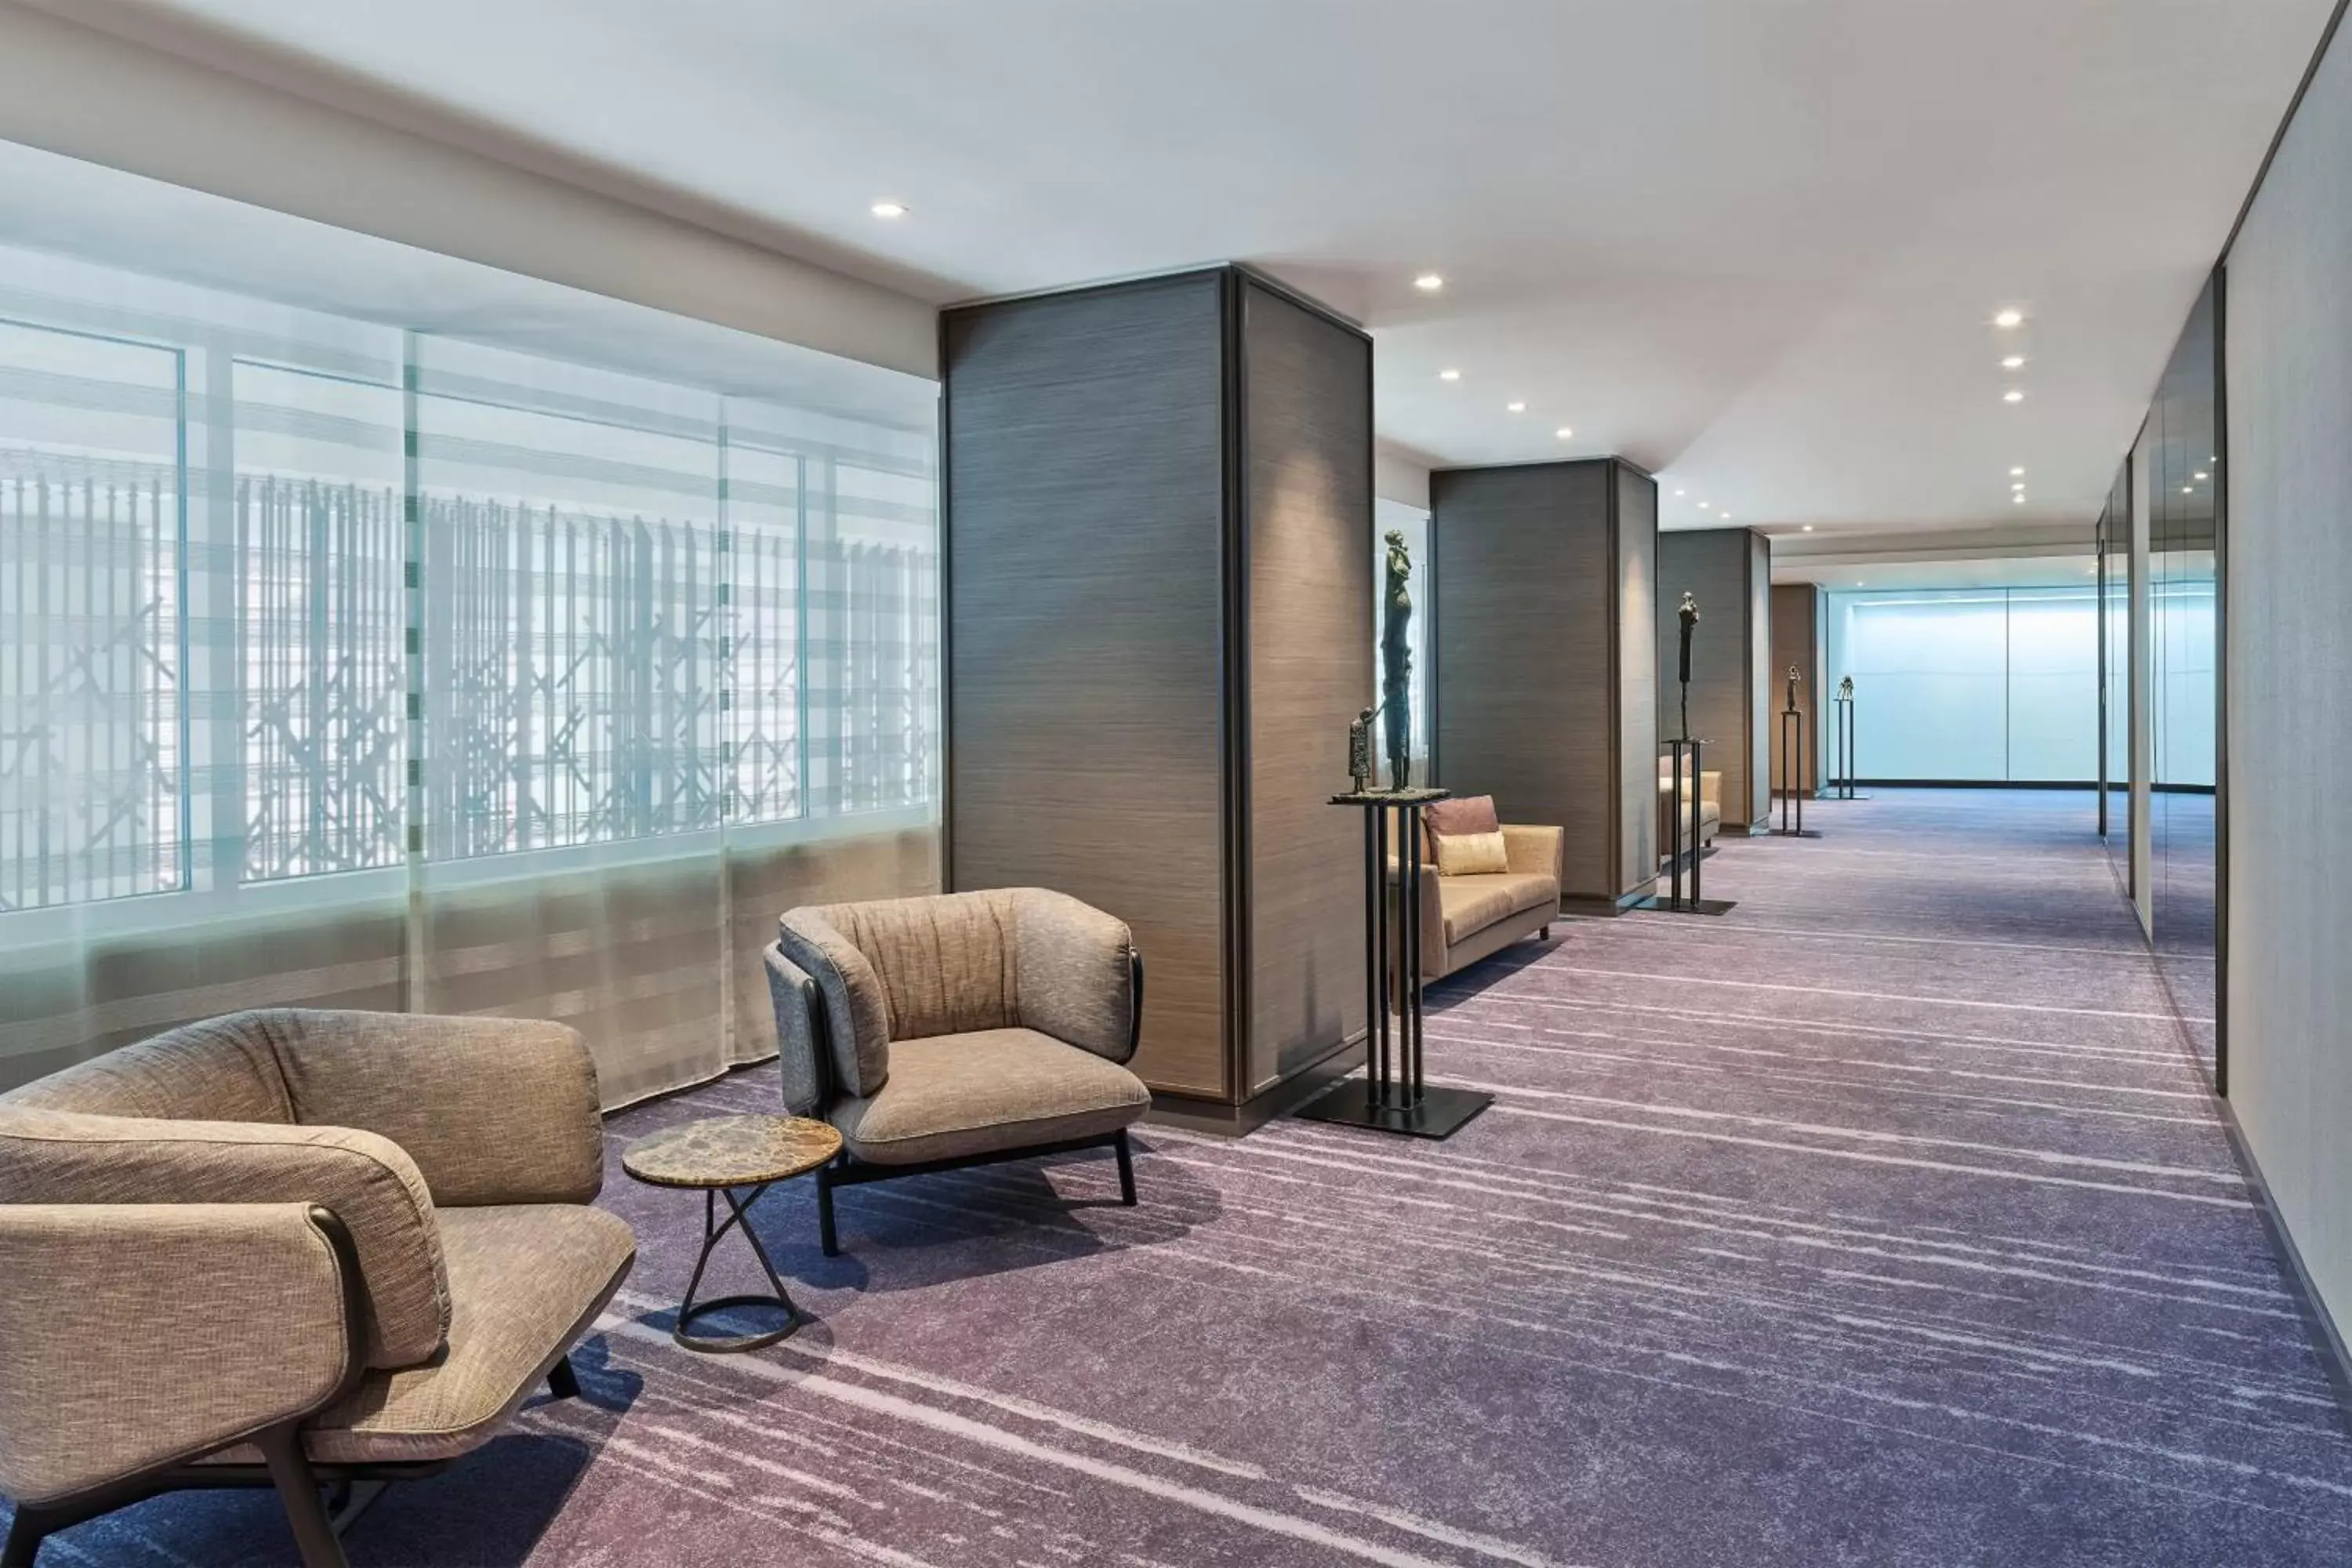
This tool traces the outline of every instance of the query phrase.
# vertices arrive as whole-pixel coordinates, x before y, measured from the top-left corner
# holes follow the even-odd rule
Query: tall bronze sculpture
[[[1681,701],[1680,738],[1689,740],[1687,710],[1688,688],[1691,677],[1691,662],[1693,637],[1700,615],[1695,595],[1686,589],[1682,596],[1677,614],[1680,621],[1679,677]]]
[[[1412,607],[1408,584],[1412,565],[1402,532],[1391,530],[1384,536],[1387,546],[1381,646],[1383,668],[1381,712],[1391,789],[1410,787],[1411,700],[1410,696],[1411,656],[1409,624]]]
[[[1798,712],[1797,688],[1802,678],[1798,665],[1792,664],[1788,668],[1786,693],[1786,711]]]

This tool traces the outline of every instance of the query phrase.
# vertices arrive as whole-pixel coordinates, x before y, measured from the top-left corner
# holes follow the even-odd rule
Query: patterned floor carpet
[[[887,1564],[901,1568],[1385,1564],[1394,1568],[2036,1564],[2341,1564],[2352,1559],[2352,1442],[2170,1007],[2089,828],[2087,796],[1890,793],[1808,811],[1822,839],[1728,841],[1708,869],[1708,892],[1740,900],[1727,918],[1572,921],[1434,994],[1431,1061],[1444,1080],[1493,1089],[1496,1107],[1443,1146],[1286,1121],[1238,1143],[1148,1129],[1138,1210],[1117,1208],[1108,1163],[1086,1159],[858,1189],[844,1198],[846,1258],[821,1258],[806,1193],[781,1188],[761,1202],[759,1228],[822,1321],[788,1344],[746,1357],[695,1357],[666,1338],[699,1220],[691,1198],[614,1179],[606,1199],[639,1226],[643,1261],[581,1363],[586,1401],[530,1406],[516,1432],[439,1479],[394,1489],[352,1531],[355,1564]],[[162,1500],[59,1539],[53,1561],[152,1567],[291,1560],[266,1496]],[[615,1120],[613,1145],[680,1118],[773,1103],[770,1075],[757,1071]]]

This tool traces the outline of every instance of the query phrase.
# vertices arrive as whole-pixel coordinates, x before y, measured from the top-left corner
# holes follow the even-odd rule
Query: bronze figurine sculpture
[[[1789,667],[1787,677],[1786,698],[1786,711],[1798,711],[1797,696],[1797,688],[1801,679],[1799,667],[1793,664]]]
[[[1373,769],[1370,738],[1371,724],[1376,712],[1375,709],[1365,707],[1349,727],[1349,771],[1350,778],[1350,793],[1360,795],[1370,789]]]
[[[1850,701],[1853,699],[1854,686],[1853,678],[1849,675],[1842,679],[1838,695],[1843,700]]]
[[[1681,692],[1681,739],[1689,740],[1687,711],[1688,687],[1691,676],[1691,658],[1694,632],[1700,616],[1695,595],[1685,589],[1677,612],[1680,623],[1679,679]]]
[[[1388,549],[1382,600],[1382,627],[1381,644],[1383,668],[1381,712],[1391,789],[1401,790],[1410,787],[1411,651],[1408,627],[1412,607],[1408,587],[1412,566],[1406,541],[1401,531],[1392,530],[1384,536]]]

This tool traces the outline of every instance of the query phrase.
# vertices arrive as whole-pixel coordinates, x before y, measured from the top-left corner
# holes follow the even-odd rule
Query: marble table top
[[[653,1133],[632,1142],[623,1152],[623,1167],[631,1177],[658,1186],[709,1188],[755,1185],[803,1174],[826,1163],[843,1148],[841,1135],[831,1124],[819,1120],[768,1115],[739,1115],[692,1121]]]

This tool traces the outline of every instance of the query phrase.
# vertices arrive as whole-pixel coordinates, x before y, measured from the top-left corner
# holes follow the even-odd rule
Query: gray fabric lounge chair
[[[635,1247],[626,1222],[590,1205],[602,1185],[603,1142],[594,1068],[577,1033],[545,1022],[357,1013],[261,1010],[184,1026],[0,1096],[0,1486],[17,1509],[0,1565],[27,1568],[44,1535],[156,1492],[191,1486],[275,1484],[309,1568],[336,1568],[345,1561],[318,1487],[428,1474],[488,1440],[542,1379],[560,1396],[578,1392],[566,1356],[629,1271]]]
[[[821,1242],[828,1257],[839,1252],[832,1194],[838,1185],[1076,1149],[1109,1146],[1118,1160],[1123,1203],[1136,1202],[1127,1129],[1149,1109],[1150,1090],[1125,1067],[1138,1046],[1142,998],[1142,964],[1124,923],[1068,896],[1034,888],[793,909],[780,919],[780,941],[765,952],[779,1035],[785,1107],[793,1114],[826,1117],[844,1135],[844,1153],[817,1173]]]

